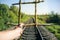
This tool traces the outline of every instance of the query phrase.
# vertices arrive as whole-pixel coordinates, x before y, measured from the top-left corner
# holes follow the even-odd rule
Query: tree
[[[60,24],[59,21],[60,23],[60,18],[58,14],[56,12],[55,15],[53,11],[51,15],[49,15],[49,19],[48,17],[46,21],[47,23],[51,23]]]
[[[0,31],[2,29],[6,29],[6,27],[5,23],[8,22],[8,14],[9,6],[5,4],[0,4],[0,29],[1,27]]]
[[[18,21],[18,7],[14,6],[10,6],[10,9],[8,5],[4,4],[0,4],[0,30],[3,30],[8,28],[12,25],[7,25],[7,23],[17,23]],[[21,16],[22,20],[23,21],[27,20],[28,17],[24,14],[21,12]]]
[[[13,23],[17,22],[17,17],[12,10],[10,10],[9,6],[5,4],[0,4],[0,27],[1,29],[0,30],[6,29],[10,26],[6,24],[9,23],[7,22],[11,23],[15,22]]]
[[[10,10],[16,15],[18,15],[18,9],[19,11],[18,7],[17,7],[13,5],[11,7],[10,5]]]

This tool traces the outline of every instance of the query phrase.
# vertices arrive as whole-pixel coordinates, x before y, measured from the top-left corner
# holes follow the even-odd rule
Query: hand
[[[24,28],[25,23],[24,25],[24,23],[20,23],[20,26],[23,30]]]
[[[25,24],[24,23],[20,23],[19,25],[15,27],[15,29],[19,27],[24,30],[25,28]]]
[[[22,22],[20,25],[20,27],[16,26],[18,27],[13,30],[3,31],[0,32],[0,40],[12,40],[18,38],[20,38],[18,37],[22,35],[20,34],[22,34],[24,29],[22,29],[24,25]]]

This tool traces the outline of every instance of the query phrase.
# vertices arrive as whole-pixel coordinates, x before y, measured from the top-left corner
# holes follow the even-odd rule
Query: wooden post
[[[35,3],[35,24],[37,28],[37,3]],[[36,2],[37,0],[34,1]]]
[[[21,0],[19,0],[19,8],[18,19],[18,27],[20,25],[21,21]]]

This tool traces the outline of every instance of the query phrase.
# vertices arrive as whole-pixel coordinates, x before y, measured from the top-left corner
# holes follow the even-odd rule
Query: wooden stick
[[[43,2],[45,1],[40,1],[38,2],[29,2],[17,3],[11,4],[14,5],[25,4],[33,4]]]
[[[53,24],[44,24],[36,23],[38,24],[32,23],[30,24],[26,24],[23,26],[35,26],[33,25],[42,26],[51,26]],[[19,24],[10,23],[12,24],[6,24],[9,25],[17,26]]]

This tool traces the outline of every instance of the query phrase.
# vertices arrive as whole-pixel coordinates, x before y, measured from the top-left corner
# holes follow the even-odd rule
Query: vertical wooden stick
[[[37,3],[35,3],[35,24],[37,28],[37,8],[36,10],[37,6]],[[34,1],[36,2],[37,0]]]
[[[18,19],[18,27],[20,25],[21,21],[21,0],[19,0],[19,8]]]

